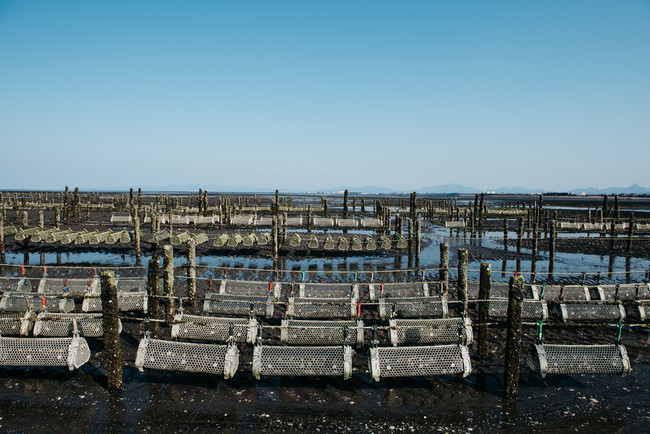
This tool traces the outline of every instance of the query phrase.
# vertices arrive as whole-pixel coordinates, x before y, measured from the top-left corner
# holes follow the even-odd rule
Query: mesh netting
[[[9,292],[32,292],[33,285],[30,279],[19,277],[14,278],[10,277],[5,277],[0,280],[0,292],[6,291]]]
[[[409,345],[418,344],[429,344],[433,343],[437,344],[456,343],[460,340],[467,344],[471,343],[473,339],[471,324],[470,319],[456,318],[446,318],[444,319],[392,319],[388,322],[391,328],[389,333],[390,341],[394,346],[405,344]]]
[[[355,318],[357,314],[356,298],[306,298],[290,297],[288,303],[288,316],[292,318]]]
[[[592,303],[578,304],[567,304],[561,303],[560,307],[562,314],[563,321],[579,320],[584,321],[623,321],[625,318],[625,313],[624,308],[620,305],[612,305]]]
[[[99,278],[90,279],[78,278],[65,279],[67,278],[48,278],[50,277],[41,279],[38,288],[38,292],[45,293],[61,293],[68,292],[73,295],[83,295],[90,289],[92,290],[99,287]]]
[[[148,304],[148,297],[146,292],[118,292],[118,309],[121,311],[142,311],[147,312]],[[82,304],[82,312],[102,312],[102,304],[100,296],[96,291],[93,295],[85,297]]]
[[[269,281],[265,282],[229,280],[222,280],[220,284],[220,288],[219,290],[220,294],[244,295],[247,296],[269,296]],[[279,299],[281,290],[281,285],[278,281],[271,284],[273,289],[272,294],[276,300]]]
[[[639,316],[642,322],[650,319],[650,305],[646,304],[647,305],[639,305]],[[650,300],[645,300],[646,303],[650,302]]]
[[[356,227],[358,226],[358,222],[356,219],[348,218],[347,219],[343,218],[339,218],[338,220],[337,218],[337,225],[341,227]]]
[[[90,351],[86,341],[82,337],[64,338],[12,338],[0,337],[0,365],[13,366],[68,366],[70,370],[76,369],[88,361],[90,357]]]
[[[347,380],[352,374],[352,351],[350,347],[339,346],[335,347],[299,347],[267,346],[257,345],[254,350],[253,361],[253,374],[258,380],[261,375],[298,376],[342,376]]]
[[[561,293],[563,295],[563,299],[568,300],[590,300],[589,292],[587,287],[580,285],[567,285],[563,287],[559,285],[546,285],[543,290],[544,295],[543,296],[544,300],[551,301],[559,301]],[[536,286],[536,288],[541,295],[542,290],[542,286]]]
[[[313,225],[316,226],[333,226],[334,224],[334,220],[330,218],[326,218],[314,217],[313,220]]]
[[[522,306],[522,318],[526,320],[546,320],[548,317],[548,309],[546,303],[536,300],[524,299]],[[491,299],[489,303],[489,313],[490,317],[500,319],[507,318],[507,312],[509,300],[507,298],[499,300],[495,300]]]
[[[642,300],[646,299],[650,299],[650,290],[648,284],[644,283],[638,284],[621,284],[618,288],[618,296],[621,301],[632,301],[638,298]],[[602,294],[601,298],[608,300],[614,300],[616,295],[616,285],[603,285],[598,287],[599,292]]]
[[[32,314],[16,313],[0,313],[0,335],[18,335],[27,336],[31,330],[33,325],[33,321]]]
[[[613,374],[626,375],[630,370],[630,362],[625,347],[621,345],[570,345],[536,344],[531,346],[526,358],[526,363],[531,370],[539,373],[544,377],[548,374]]]
[[[243,296],[223,294],[207,293],[203,310],[207,313],[228,314],[249,316],[251,309],[251,305],[254,314],[260,316],[273,317],[273,296]]]
[[[447,317],[448,309],[446,296],[436,296],[434,297],[415,297],[393,298],[379,298],[379,312],[382,319],[390,318],[394,309],[396,319],[397,318]]]
[[[377,219],[373,219],[365,218],[366,219],[361,219],[361,226],[366,227],[380,227],[383,225],[382,224],[381,220]]]
[[[118,292],[132,292],[136,293],[141,292],[146,292],[147,282],[146,277],[135,277],[131,278],[119,277],[117,281],[117,286]]]
[[[377,381],[384,377],[433,376],[452,374],[462,374],[467,377],[471,372],[471,365],[467,347],[459,345],[438,345],[434,346],[404,347],[379,347],[370,349],[370,369],[372,377]]]
[[[226,378],[231,378],[237,370],[239,362],[239,351],[235,345],[219,345],[179,342],[145,338],[140,341],[135,364],[140,371],[147,369],[192,372],[201,372],[222,375]]]
[[[341,298],[350,297],[351,292],[358,299],[359,290],[357,284],[347,283],[300,283],[298,287],[299,291],[299,297],[303,298]]]
[[[255,319],[241,318],[225,318],[180,314],[175,316],[174,321],[177,323],[172,326],[171,334],[172,338],[179,339],[202,340],[209,341],[226,342],[229,337],[229,333],[230,325],[233,324],[233,337],[236,342],[246,343],[253,343],[257,335],[258,327],[258,323]]]
[[[364,341],[363,321],[320,321],[298,320],[282,320],[281,339],[282,344],[297,345],[319,345],[324,346],[329,345],[344,344],[344,328],[348,326],[347,345],[355,344],[359,347],[363,345]]]
[[[370,300],[374,302],[374,301],[383,296],[386,297],[426,297],[430,296],[429,288],[427,282],[407,282],[403,283],[383,283],[383,295],[382,292],[382,287],[381,283],[369,284],[369,292]]]
[[[103,337],[103,320],[101,314],[66,313],[55,313],[43,312],[38,315],[37,320],[34,325],[34,336],[72,336],[74,331],[73,318],[77,323],[77,327],[80,335],[87,337]],[[119,321],[119,331],[122,329],[121,321]]]
[[[69,312],[73,310],[75,305],[74,300],[52,295],[38,295],[34,293],[11,293],[5,292],[0,300],[0,310],[11,312],[25,312],[29,310],[36,312],[40,312],[44,310],[52,312]]]

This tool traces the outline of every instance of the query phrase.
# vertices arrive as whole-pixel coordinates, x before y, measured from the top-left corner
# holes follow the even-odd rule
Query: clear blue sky
[[[490,188],[519,185],[561,190],[577,187],[650,185],[650,1],[634,1],[254,1],[0,1],[0,144],[3,163],[0,172],[0,189],[33,188],[152,186],[195,184],[308,190],[342,186],[378,185],[401,190],[451,183]]]

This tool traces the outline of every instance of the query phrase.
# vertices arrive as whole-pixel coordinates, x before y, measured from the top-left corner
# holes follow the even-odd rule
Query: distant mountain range
[[[592,187],[571,189],[565,192],[540,188],[534,189],[526,188],[522,186],[493,188],[487,187],[485,191],[492,193],[528,194],[553,193],[567,193],[579,195],[583,193],[590,195],[603,194],[650,194],[650,189],[634,184],[628,187],[620,187],[598,188]],[[199,188],[213,192],[269,193],[274,191],[274,189],[246,186],[235,186],[186,184],[184,185],[150,186],[142,186],[142,191],[175,192],[198,192]],[[350,192],[366,194],[407,194],[412,191],[397,190],[373,185],[361,187],[348,187],[342,186],[316,190],[280,189],[282,193],[297,193],[330,194],[342,193],[347,188]],[[483,192],[484,190],[457,184],[447,184],[435,186],[428,186],[415,190],[418,194],[474,194]],[[128,191],[128,187],[101,189],[103,191]]]

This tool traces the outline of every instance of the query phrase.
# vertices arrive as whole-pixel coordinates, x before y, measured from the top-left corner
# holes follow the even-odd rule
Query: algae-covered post
[[[487,324],[489,321],[489,302],[491,286],[491,263],[481,263],[480,269],[479,296],[480,301],[478,308],[478,313],[479,317],[477,358],[481,361],[485,361],[487,359],[488,351],[488,328]]]
[[[186,241],[187,257],[187,274],[188,296],[191,307],[196,307],[196,242],[194,238],[191,238]]]
[[[174,271],[173,248],[169,243],[163,247],[164,264],[163,262],[164,270],[163,278],[165,302],[165,320],[167,324],[172,324],[175,310],[174,291]]]
[[[449,245],[446,241],[440,244],[440,263],[439,278],[442,284],[442,290],[444,294],[447,294],[449,289]]]
[[[312,206],[310,203],[308,206],[307,229],[307,230],[310,234],[312,231]]]
[[[504,379],[504,394],[506,399],[514,398],[517,394],[520,368],[522,334],[522,314],[523,288],[524,280],[522,276],[515,276],[510,278],[509,287],[509,301],[507,313],[507,324],[506,353]]]
[[[468,282],[467,276],[468,270],[468,250],[464,248],[460,248],[458,251],[458,299],[463,301],[467,301],[468,297],[468,290],[467,292]]]
[[[159,298],[160,293],[159,286],[159,277],[160,263],[158,257],[153,257],[149,262],[147,280],[148,308],[148,315],[154,320],[150,325],[150,332],[153,339],[158,337],[159,324],[158,323],[160,306],[159,305]]]
[[[118,391],[122,390],[122,354],[119,333],[118,299],[116,278],[113,271],[108,270],[101,273],[101,295],[103,326],[106,366],[108,381],[108,388],[112,391]]]
[[[343,208],[343,217],[347,219],[348,217],[348,204],[349,194],[348,189],[345,189],[344,193]]]

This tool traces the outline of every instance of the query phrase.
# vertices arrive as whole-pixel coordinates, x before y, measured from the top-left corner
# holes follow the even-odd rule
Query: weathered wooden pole
[[[479,316],[477,357],[480,361],[484,361],[487,359],[488,351],[488,327],[487,323],[489,322],[489,302],[491,287],[491,263],[481,263],[480,270],[480,275],[479,298],[481,301],[479,302],[478,311]]]
[[[634,234],[634,230],[635,222],[634,213],[631,213],[629,219],[628,236],[626,252],[627,257],[631,256],[632,250],[632,243]]]
[[[512,399],[517,395],[520,369],[522,330],[522,316],[523,288],[524,280],[522,276],[515,276],[510,278],[509,287],[509,301],[507,313],[507,322],[506,353],[504,379],[504,395],[506,399]]]
[[[414,241],[413,243],[414,235],[414,220],[410,218],[409,217],[408,234],[408,245],[407,243],[408,251],[408,268],[412,268],[411,267],[413,263],[413,257]]]
[[[345,189],[344,193],[343,204],[343,217],[347,219],[348,217],[348,202],[349,196],[348,189]]]
[[[517,245],[516,243],[517,252],[518,254],[521,252],[523,235],[524,233],[524,219],[521,215],[518,220]]]
[[[468,249],[462,248],[458,250],[458,299],[460,300],[467,301],[468,297],[468,281],[467,277],[468,269]]]
[[[101,273],[101,295],[105,355],[108,385],[109,391],[121,391],[123,387],[122,384],[122,354],[119,333],[118,299],[116,278],[113,271],[108,270]]]
[[[191,307],[196,307],[196,242],[194,238],[190,238],[190,239],[186,241],[187,257],[187,274],[188,296]]]
[[[538,252],[539,227],[538,222],[539,221],[535,220],[533,225],[534,225],[533,233],[532,246],[532,254],[535,258]]]
[[[4,214],[0,212],[0,262],[1,264],[5,264],[6,260],[5,248],[4,235]]]
[[[73,216],[76,221],[80,221],[80,205],[79,188],[75,187],[74,195],[73,200],[73,209],[74,213]]]
[[[60,229],[61,223],[61,210],[60,206],[55,206],[55,228]]]
[[[440,263],[439,278],[441,282],[442,288],[442,292],[447,295],[449,288],[449,245],[446,241],[440,244]]]
[[[274,214],[272,222],[272,240],[273,256],[273,260],[276,262],[279,256],[279,250],[278,221],[278,216]]]
[[[310,203],[308,206],[307,229],[307,230],[310,234],[312,231],[312,222],[313,218],[312,213],[312,206]]]
[[[509,223],[507,218],[504,218],[503,225],[503,240],[504,250],[507,251],[508,249],[508,229]]]
[[[45,227],[44,218],[44,211],[41,209],[39,209],[38,214],[38,219],[39,223],[38,224],[41,229],[42,229]]]
[[[485,215],[484,210],[484,193],[480,193],[479,217],[479,231],[482,231],[484,224]]]
[[[415,240],[415,267],[418,268],[420,264],[421,242],[422,231],[421,227],[422,225],[420,220],[418,219],[415,223],[415,231],[416,235]]]
[[[165,302],[165,320],[167,324],[172,324],[175,311],[174,288],[174,270],[173,247],[168,244],[163,247],[163,253],[164,259],[163,264],[164,270],[163,275],[163,279]]]
[[[158,321],[160,310],[159,298],[160,294],[159,282],[160,268],[159,257],[153,257],[149,262],[147,280],[148,308],[148,314],[153,320],[149,326],[151,335],[154,339],[158,337],[159,325]]]
[[[616,225],[616,221],[617,220],[613,219],[609,221],[611,221],[610,236],[610,248],[613,249],[616,247],[617,231]]]
[[[141,266],[141,236],[140,221],[139,212],[137,204],[136,204],[132,212],[132,216],[134,223],[134,240],[136,260],[136,266]]]
[[[64,192],[63,206],[64,210],[64,216],[67,224],[69,225],[70,221],[69,222],[70,216],[69,193],[69,188],[66,184]]]
[[[619,194],[615,195],[614,208],[614,215],[615,223],[616,223],[620,220],[619,203]]]
[[[550,224],[549,249],[549,260],[548,277],[550,281],[553,275],[554,267],[554,263],[556,250],[557,224],[556,220],[551,220]]]

